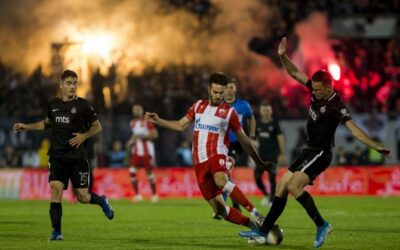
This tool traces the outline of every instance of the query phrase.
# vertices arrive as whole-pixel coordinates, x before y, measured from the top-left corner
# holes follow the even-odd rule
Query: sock
[[[150,186],[152,194],[153,195],[157,194],[156,193],[156,187],[154,179],[154,174],[152,174],[148,177]],[[136,184],[137,186],[137,183]],[[137,187],[136,188],[137,190]]]
[[[304,191],[296,200],[302,205],[307,212],[310,218],[313,220],[317,227],[321,226],[324,224],[324,220],[320,214],[316,206],[312,197],[308,192]]]
[[[230,194],[230,197],[238,203],[248,211],[250,212],[252,211],[254,207],[252,203],[246,198],[240,189],[236,186],[235,186]]]
[[[276,174],[272,173],[269,173],[270,189],[270,202],[273,202],[273,199],[275,195],[276,185]]]
[[[50,208],[49,213],[53,229],[54,230],[60,233],[61,233],[61,225],[62,211],[62,207],[61,203],[51,202],[50,204]]]
[[[246,226],[248,226],[250,222],[250,219],[242,214],[236,209],[232,207],[227,207],[227,209],[229,209],[228,215],[224,218],[225,220],[235,224]]]
[[[138,187],[137,172],[136,168],[132,167],[131,166],[129,170],[130,174],[130,177],[133,189],[136,195],[140,194],[137,192],[139,192]]]
[[[101,206],[103,203],[104,199],[96,194],[97,193],[91,192],[90,195],[91,195],[90,204],[97,204]]]
[[[261,232],[268,233],[279,217],[282,213],[285,207],[287,202],[287,198],[283,198],[275,196],[274,199],[274,201],[269,212],[266,217],[263,223],[259,229]]]

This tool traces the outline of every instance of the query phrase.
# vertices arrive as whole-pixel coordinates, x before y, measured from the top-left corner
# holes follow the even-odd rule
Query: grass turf
[[[50,220],[48,215],[49,201],[0,201],[0,249],[125,249],[258,249],[262,248],[277,249],[311,249],[315,234],[315,227],[304,210],[294,199],[290,197],[286,209],[278,222],[283,229],[285,236],[282,244],[278,247],[249,245],[247,241],[237,236],[238,232],[247,228],[211,219],[212,211],[206,202],[200,199],[161,199],[159,203],[153,205],[147,201],[134,205],[127,201],[110,201],[116,212],[114,221],[107,220],[99,207],[93,205],[71,204],[67,202],[63,202],[63,215],[62,230],[65,241],[47,242],[51,232]],[[334,225],[334,231],[328,238],[322,249],[399,249],[400,241],[400,198],[354,197],[319,197],[315,200],[325,218]],[[259,204],[259,199],[252,199],[255,204]],[[265,214],[267,209],[260,209]]]

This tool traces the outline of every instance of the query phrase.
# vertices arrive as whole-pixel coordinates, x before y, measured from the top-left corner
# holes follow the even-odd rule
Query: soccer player
[[[245,119],[249,131],[249,135],[251,139],[255,140],[255,130],[256,124],[255,117],[252,110],[250,105],[247,101],[237,98],[237,80],[233,78],[227,84],[224,98],[225,102],[232,106],[238,114],[239,121],[242,126]],[[231,158],[232,163],[232,167],[235,166],[243,152],[241,145],[232,129],[229,133],[229,138],[230,142],[228,154]],[[240,211],[240,207],[238,203],[234,200],[232,200],[232,205]],[[224,198],[226,202],[227,195],[228,194],[224,193]]]
[[[274,163],[274,167],[267,169],[269,175],[270,189],[270,193],[267,192],[262,178],[265,169],[258,166],[257,165],[254,171],[254,176],[257,186],[264,195],[265,197],[261,200],[262,205],[266,206],[271,205],[274,197],[276,186],[276,176],[278,169],[278,161],[283,164],[285,161],[285,144],[284,135],[278,121],[272,117],[273,111],[271,105],[265,104],[260,104],[260,119],[257,123],[256,128],[256,135],[258,143],[258,152],[262,159],[262,160]]]
[[[144,114],[143,107],[140,105],[136,104],[132,106],[133,119],[129,123],[132,133],[131,139],[127,142],[128,149],[132,146],[129,171],[132,184],[135,194],[131,202],[139,202],[143,200],[143,198],[139,191],[137,173],[138,168],[144,167],[146,171],[152,194],[150,201],[154,203],[158,201],[158,196],[156,192],[155,178],[153,170],[155,165],[155,150],[153,141],[158,138],[158,133],[153,124],[144,120]]]
[[[222,73],[212,73],[209,79],[209,84],[208,88],[209,96],[209,100],[199,100],[195,102],[184,117],[179,120],[173,121],[161,119],[156,113],[152,113],[146,112],[145,119],[160,126],[173,130],[182,131],[186,129],[192,121],[194,122],[193,143],[193,157],[196,176],[200,190],[205,200],[207,200],[216,215],[215,218],[223,218],[231,223],[238,224],[252,228],[257,227],[257,224],[242,214],[236,209],[232,207],[228,207],[222,197],[222,192],[226,192],[242,206],[248,210],[253,218],[259,219],[259,213],[243,194],[241,190],[233,183],[229,181],[229,172],[227,168],[227,156],[229,144],[228,130],[233,130],[236,134],[243,148],[254,160],[256,164],[266,167],[270,167],[271,163],[263,162],[258,155],[249,139],[244,132],[240,124],[238,116],[234,108],[224,102],[225,89],[228,82],[227,77]]]
[[[323,244],[327,236],[332,230],[332,225],[323,218],[317,208],[312,197],[304,188],[307,185],[311,185],[314,179],[320,174],[328,168],[332,158],[332,154],[331,150],[334,145],[334,135],[339,122],[345,125],[352,135],[369,147],[386,156],[391,158],[390,150],[381,145],[373,140],[353,122],[347,109],[336,92],[332,89],[332,77],[327,71],[321,70],[314,73],[311,79],[301,72],[286,55],[286,38],[283,38],[278,48],[278,52],[283,65],[289,75],[305,86],[312,92],[308,118],[307,123],[307,133],[308,135],[307,146],[296,160],[280,180],[277,187],[273,204],[261,227],[252,231],[239,233],[242,237],[251,238],[261,244],[265,243],[269,231],[282,213],[286,205],[288,193],[291,193],[294,197],[304,208],[317,227],[316,236],[313,246],[317,249]]]
[[[87,158],[85,147],[85,141],[89,138],[101,132],[102,128],[94,110],[90,103],[84,99],[77,96],[78,76],[74,71],[66,70],[62,73],[60,84],[61,96],[54,98],[49,102],[47,110],[47,117],[39,122],[27,124],[23,123],[17,123],[12,126],[15,133],[24,130],[43,130],[48,128],[52,129],[51,145],[48,152],[49,158],[49,182],[51,190],[51,200],[49,213],[53,229],[52,234],[49,240],[63,240],[61,229],[62,207],[61,203],[63,191],[67,189],[69,180],[71,179],[75,194],[81,203],[87,203],[99,205],[108,219],[112,220],[114,216],[114,212],[105,196],[100,196],[93,192],[88,192],[89,176],[90,167]]]

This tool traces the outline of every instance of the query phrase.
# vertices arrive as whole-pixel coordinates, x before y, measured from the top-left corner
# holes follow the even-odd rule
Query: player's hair
[[[229,80],[225,74],[221,72],[214,72],[216,73],[212,73],[209,78],[209,86],[213,85],[211,84],[216,84],[225,86],[227,85]]]
[[[228,82],[228,84],[234,84],[236,87],[238,84],[238,80],[235,78],[230,78]]]
[[[324,86],[329,87],[333,86],[332,85],[332,77],[330,73],[325,70],[319,70],[313,74],[311,80],[314,82],[321,82]]]
[[[71,70],[64,70],[61,76],[61,79],[62,81],[69,77],[71,77],[78,78],[78,77],[77,73]]]
[[[262,101],[259,106],[261,107],[262,106],[271,106],[272,107],[271,103],[268,101]]]

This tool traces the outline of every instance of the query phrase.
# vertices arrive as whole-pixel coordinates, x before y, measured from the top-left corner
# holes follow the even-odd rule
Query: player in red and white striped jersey
[[[254,160],[259,166],[270,167],[270,163],[263,162],[258,155],[249,139],[243,131],[239,121],[238,116],[234,108],[224,102],[224,92],[229,79],[222,73],[214,73],[210,76],[208,89],[209,93],[209,99],[195,102],[184,117],[177,121],[170,121],[159,118],[156,113],[145,113],[145,119],[160,126],[177,131],[182,131],[186,129],[190,123],[194,122],[193,143],[193,157],[196,175],[199,187],[204,198],[209,202],[215,213],[214,218],[223,218],[230,222],[253,228],[258,226],[247,217],[240,213],[237,209],[227,206],[222,196],[222,192],[226,192],[241,205],[246,208],[255,219],[259,222],[261,216],[254,207],[243,194],[241,190],[233,183],[229,181],[229,172],[227,168],[229,137],[228,131],[231,130],[235,132],[243,148]]]
[[[140,105],[133,105],[132,109],[133,117],[129,124],[132,132],[132,135],[130,139],[127,143],[128,148],[132,147],[131,151],[130,166],[129,170],[131,178],[132,185],[135,193],[135,195],[132,199],[133,202],[140,202],[143,198],[140,193],[138,186],[137,172],[138,168],[144,167],[146,171],[150,185],[152,193],[151,202],[158,202],[158,198],[156,191],[153,169],[155,165],[155,152],[153,140],[154,140],[158,137],[158,133],[153,124],[143,119],[143,107]]]

